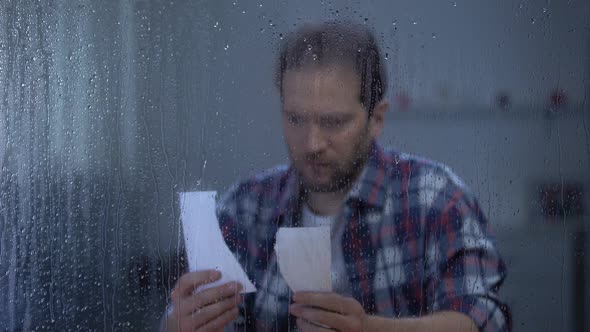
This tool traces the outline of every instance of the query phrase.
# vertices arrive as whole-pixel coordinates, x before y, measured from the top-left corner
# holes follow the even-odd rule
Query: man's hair
[[[283,77],[286,71],[308,67],[317,67],[333,65],[342,65],[352,67],[360,80],[360,101],[371,117],[375,106],[384,96],[387,86],[387,80],[386,69],[382,59],[380,50],[373,32],[366,26],[348,21],[331,21],[318,24],[307,24],[294,31],[286,37],[281,46],[276,71],[276,83],[282,96]]]

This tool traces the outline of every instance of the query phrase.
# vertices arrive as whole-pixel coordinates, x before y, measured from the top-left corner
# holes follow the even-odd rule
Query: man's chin
[[[344,190],[346,186],[343,186],[341,182],[337,181],[328,181],[322,182],[318,181],[312,182],[314,181],[304,181],[303,186],[305,190],[309,192],[320,193],[329,193],[336,192]]]
[[[332,181],[310,181],[307,179],[303,179],[303,183],[302,184],[304,189],[309,192],[330,192],[334,191],[334,185]]]
[[[320,186],[316,185],[317,186],[307,186],[305,187],[306,191],[316,193],[328,193],[337,191],[337,188],[333,186],[329,185]]]

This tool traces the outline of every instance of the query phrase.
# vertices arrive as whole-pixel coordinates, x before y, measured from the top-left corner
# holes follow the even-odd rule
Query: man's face
[[[360,82],[354,71],[346,66],[325,66],[288,70],[283,76],[283,122],[285,137],[293,164],[301,176],[306,189],[317,192],[330,192],[348,188],[358,175],[367,157],[371,142],[380,133],[382,126],[382,115],[372,116],[370,120],[360,101]]]

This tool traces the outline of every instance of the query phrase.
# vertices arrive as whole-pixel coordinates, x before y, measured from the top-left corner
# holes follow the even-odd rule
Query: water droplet
[[[435,33],[432,33],[432,38],[434,39],[438,38],[437,37]]]
[[[417,21],[413,21],[412,23],[413,25],[417,25],[419,23]]]
[[[457,2],[453,2],[453,7],[457,7]]]
[[[227,44],[224,46],[224,50],[226,50],[226,52],[229,48],[229,44]]]
[[[215,28],[217,28],[219,26],[219,22],[214,22],[216,23],[212,26]]]

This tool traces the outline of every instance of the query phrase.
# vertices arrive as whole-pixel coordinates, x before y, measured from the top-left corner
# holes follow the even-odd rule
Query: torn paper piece
[[[330,227],[297,227],[295,228],[279,228],[276,238],[275,249],[279,267],[281,274],[293,292],[302,291],[323,291],[328,292],[332,291],[331,268],[331,258]]]
[[[211,269],[219,270],[222,275],[221,280],[199,287],[199,291],[233,281],[237,281],[243,285],[243,293],[255,292],[256,288],[249,279],[243,269],[227,246],[221,232],[215,212],[215,198],[216,192],[190,192],[180,193],[181,218],[183,227],[189,267],[191,271]]]

